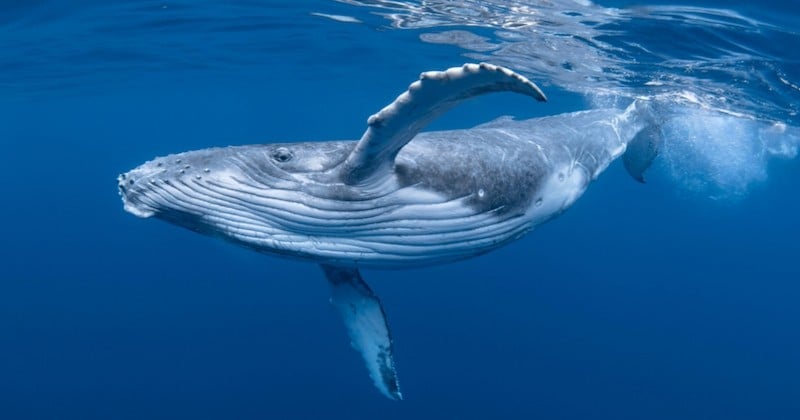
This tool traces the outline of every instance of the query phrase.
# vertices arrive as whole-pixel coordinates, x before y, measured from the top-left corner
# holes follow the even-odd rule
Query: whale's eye
[[[286,162],[292,159],[293,155],[290,150],[284,147],[279,147],[272,152],[271,158],[277,162],[282,163]]]

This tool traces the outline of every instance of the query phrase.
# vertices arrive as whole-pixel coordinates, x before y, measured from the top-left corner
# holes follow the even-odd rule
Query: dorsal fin
[[[367,130],[349,156],[338,168],[342,180],[349,184],[357,184],[382,173],[390,173],[398,151],[432,121],[461,102],[472,97],[492,92],[511,91],[531,96],[540,101],[546,101],[546,97],[540,89],[526,78],[506,68],[485,63],[479,64],[467,64],[442,71],[433,71],[422,73],[419,80],[411,84],[408,89],[380,111],[369,117]]]

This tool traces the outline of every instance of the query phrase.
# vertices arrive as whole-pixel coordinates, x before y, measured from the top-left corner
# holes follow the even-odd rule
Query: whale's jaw
[[[142,218],[147,218],[152,217],[155,213],[151,210],[138,206],[132,202],[128,201],[123,198],[123,209],[129,213],[133,214],[135,216]]]
[[[133,174],[136,170],[121,174],[117,178],[117,186],[122,203],[123,208],[129,213],[137,217],[146,218],[151,217],[155,215],[155,211],[140,200],[142,189],[141,185],[138,185],[137,179],[138,177]],[[144,181],[149,183],[149,180]]]

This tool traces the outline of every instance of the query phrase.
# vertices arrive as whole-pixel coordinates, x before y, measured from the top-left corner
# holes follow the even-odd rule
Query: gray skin
[[[320,264],[333,290],[332,302],[344,320],[353,346],[361,353],[376,387],[389,398],[402,398],[393,361],[393,343],[382,305],[358,272],[358,267],[403,268],[440,263],[472,257],[500,247],[566,210],[588,186],[632,141],[645,144],[626,158],[626,166],[638,180],[655,153],[652,132],[637,141],[637,135],[645,125],[636,102],[626,109],[595,110],[522,121],[504,118],[471,129],[418,133],[433,119],[467,98],[494,91],[514,91],[545,101],[544,94],[528,80],[504,68],[485,64],[469,64],[442,72],[427,72],[394,102],[368,119],[368,129],[360,140],[256,145],[206,149],[157,158],[119,177],[119,188],[126,210],[140,217],[153,217],[265,253],[311,261]]]

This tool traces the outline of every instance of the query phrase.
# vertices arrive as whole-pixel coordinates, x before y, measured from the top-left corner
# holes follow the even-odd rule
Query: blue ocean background
[[[725,124],[694,139],[711,145],[714,165],[699,164],[687,149],[655,163],[647,185],[632,181],[618,161],[565,214],[510,245],[482,257],[453,264],[403,271],[364,270],[364,277],[383,300],[395,340],[396,360],[405,401],[390,401],[375,390],[332,305],[322,272],[315,265],[265,256],[159,222],[139,219],[122,211],[115,176],[155,156],[205,147],[266,142],[359,139],[367,117],[391,101],[423,72],[483,59],[515,68],[542,86],[550,100],[544,105],[508,93],[479,98],[447,114],[430,129],[467,128],[503,115],[529,118],[587,109],[644,95],[662,95],[682,110],[712,109],[735,120],[784,127],[788,146],[795,146],[800,104],[800,5],[795,1],[698,1],[673,3],[616,1],[480,2],[299,1],[0,1],[0,221],[0,419],[404,419],[408,418],[675,419],[800,419],[800,233],[799,162],[791,151],[776,153]]]

